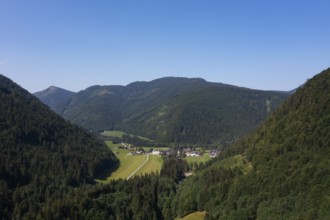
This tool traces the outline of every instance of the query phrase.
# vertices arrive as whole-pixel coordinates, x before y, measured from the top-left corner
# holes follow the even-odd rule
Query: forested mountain
[[[93,178],[103,166],[114,164],[113,154],[105,149],[103,145],[82,130],[65,122],[34,98],[5,77],[0,76],[0,96],[1,100],[0,129],[0,215],[2,219],[162,219],[169,220],[196,211],[207,211],[206,219],[327,219],[330,214],[330,68],[310,80],[268,117],[266,121],[252,133],[226,150],[217,158],[199,167],[195,174],[186,178],[184,173],[190,170],[187,162],[173,156],[164,157],[164,163],[160,173],[134,177],[128,180],[118,180],[105,184],[93,185]]]
[[[116,129],[150,138],[160,143],[205,144],[227,145],[253,129],[264,120],[267,114],[274,109],[289,96],[289,93],[268,91],[262,91],[243,88],[217,83],[211,83],[199,78],[185,78],[168,77],[146,82],[137,82],[124,86],[93,86],[72,96],[70,101],[62,105],[62,110],[50,105],[56,112],[60,112],[63,117],[94,132]]]
[[[259,91],[229,86],[219,85],[211,85],[172,98],[164,104],[161,104],[151,110],[135,115],[129,116],[120,123],[119,129],[124,130],[130,133],[137,133],[158,140],[158,142],[173,143],[212,145],[220,145],[227,146],[235,140],[252,130],[263,121],[269,112],[274,109],[288,96],[287,93]]]
[[[35,93],[34,94],[35,96],[45,104],[49,106],[56,112],[59,114],[62,114],[61,110],[62,110],[65,105],[69,102],[71,98],[75,93],[58,87],[52,86],[51,86],[45,90]]]
[[[125,180],[113,181],[105,185],[85,185],[74,190],[70,188],[59,196],[49,198],[41,210],[32,212],[36,216],[47,219],[173,219],[178,216],[182,216],[195,211],[207,211],[206,219],[328,219],[330,207],[330,123],[330,68],[310,80],[302,87],[277,110],[270,115],[264,124],[251,134],[223,152],[220,157],[205,165],[200,166],[197,172],[183,181],[184,173],[189,170],[186,162],[177,158],[166,158],[160,174],[152,174]]]
[[[217,161],[193,177],[181,184],[173,204],[173,209],[177,210],[179,216],[198,210],[206,210],[209,214],[208,219],[329,219],[330,213],[330,75],[330,68],[310,80],[285,102],[278,110],[271,114],[263,125],[250,135],[229,149]]]
[[[106,169],[116,168],[118,162],[114,155],[106,146],[106,145],[84,130],[67,122],[52,111],[45,105],[32,95],[4,76],[0,75],[0,189],[0,219],[24,219],[37,219],[28,215],[39,211],[46,201],[51,198],[55,198],[61,194],[66,187],[74,187],[89,183],[94,183],[94,179],[98,174]]]
[[[64,108],[62,116],[67,119],[74,123],[84,127],[95,132],[99,132],[105,130],[110,130],[114,129],[116,125],[120,122],[121,118],[121,113],[119,104],[121,104],[122,94],[124,87],[120,86],[93,86],[82,91],[78,92]]]

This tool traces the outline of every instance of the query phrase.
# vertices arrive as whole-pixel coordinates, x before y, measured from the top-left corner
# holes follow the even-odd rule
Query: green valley
[[[110,180],[117,179],[127,179],[135,171],[142,165],[143,165],[138,171],[135,175],[141,175],[150,173],[154,172],[155,173],[160,172],[163,161],[160,155],[151,155],[147,156],[146,154],[137,155],[133,155],[131,151],[127,149],[123,149],[121,144],[114,144],[111,142],[107,142],[108,147],[114,152],[116,156],[119,160],[119,165],[118,169],[113,172],[110,177],[106,177],[102,180],[97,180],[100,182],[105,183]],[[144,163],[147,160],[145,164]]]
[[[291,0],[124,0],[0,0],[0,220],[330,220],[330,0],[309,1]]]
[[[182,144],[180,136],[188,137],[189,129],[198,124],[204,132],[199,135],[207,139],[216,140],[204,129],[209,124],[226,120],[215,116],[224,110],[239,113],[236,122],[244,117],[242,112],[252,113],[235,102],[221,110],[217,109],[219,103],[206,98],[212,94],[218,99],[222,96],[228,103],[231,99],[234,91],[241,96],[264,97],[254,101],[244,99],[243,103],[247,103],[257,109],[269,110],[271,102],[263,100],[267,95],[253,91],[243,92],[239,89],[230,87],[226,94],[214,92],[212,88],[204,87],[208,92],[193,99],[191,93],[169,100],[166,95],[166,88],[156,98],[167,100],[167,104],[159,109],[152,107],[156,100],[149,97],[147,102],[140,94],[149,95],[156,94],[158,90],[145,89],[148,83],[138,83],[128,86],[133,91],[138,88],[142,92],[130,94],[141,99],[134,107],[128,104],[124,107],[132,114],[129,120],[133,119],[135,128],[147,126],[156,133],[160,131],[150,125],[157,120],[160,126],[166,126],[161,121],[165,120],[171,125],[173,142],[165,142],[169,148],[156,144],[158,139],[149,139],[144,136],[129,135],[136,132],[112,130],[101,135],[95,135],[66,121],[52,111],[33,96],[6,77],[0,76],[0,219],[139,219],[165,220],[180,219],[226,219],[327,219],[330,215],[330,87],[330,68],[311,78],[276,109],[269,113],[265,121],[253,131],[222,149],[212,148],[207,144]],[[110,92],[103,87],[89,88],[95,96],[102,97]],[[142,116],[134,112],[142,102],[147,111]],[[232,128],[223,129],[218,126],[214,131],[220,131],[221,136]],[[84,109],[79,96],[71,97]],[[155,111],[159,117],[176,113],[168,118],[156,119]],[[253,112],[255,121],[262,120],[261,116]],[[133,140],[140,145],[129,144],[124,139]],[[89,92],[83,90],[80,95],[89,96]],[[119,87],[114,92],[122,92],[125,88]],[[119,118],[109,120],[116,124]],[[196,134],[201,130],[195,130],[190,134]],[[104,142],[108,137],[116,143],[108,141]],[[197,83],[208,84],[197,79]],[[92,98],[94,104],[101,103]],[[112,114],[119,109],[112,109]],[[96,114],[95,118],[104,116]],[[235,126],[243,126],[239,122]]]

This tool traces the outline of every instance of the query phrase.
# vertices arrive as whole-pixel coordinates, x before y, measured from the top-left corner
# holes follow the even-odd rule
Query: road
[[[131,178],[133,176],[147,163],[149,159],[149,154],[147,154],[147,158],[145,162],[140,166],[132,173],[127,177],[127,180]]]

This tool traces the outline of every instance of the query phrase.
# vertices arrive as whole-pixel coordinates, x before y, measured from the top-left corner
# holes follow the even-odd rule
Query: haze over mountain
[[[45,90],[35,93],[33,94],[45,104],[49,106],[56,112],[60,114],[61,114],[60,110],[61,110],[65,104],[70,101],[71,97],[76,93],[57,87],[53,86],[51,86]]]
[[[50,107],[65,118],[75,123],[95,132],[115,129],[147,137],[161,143],[208,144],[214,144],[227,145],[252,130],[265,119],[267,115],[289,96],[288,92],[267,91],[255,90],[218,83],[211,83],[199,78],[166,77],[148,82],[135,82],[125,86],[92,86],[71,96],[69,100],[43,92],[34,94],[42,100],[53,100],[54,105],[48,102]],[[40,94],[47,94],[41,98]]]
[[[17,216],[13,219],[22,219],[20,213],[27,213],[26,209],[31,210],[39,210],[46,200],[54,196],[53,192],[61,188],[70,187],[90,183],[94,183],[94,178],[104,170],[116,167],[118,161],[112,152],[107,148],[105,144],[84,130],[67,122],[44,105],[35,97],[4,76],[0,75],[0,188],[0,219],[11,219],[13,212]]]

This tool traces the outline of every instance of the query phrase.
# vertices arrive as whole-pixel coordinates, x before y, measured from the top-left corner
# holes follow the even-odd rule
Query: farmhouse
[[[213,158],[217,157],[220,153],[218,150],[211,150],[209,153],[209,157]]]
[[[202,156],[202,153],[197,151],[192,151],[190,152],[186,152],[186,156],[187,156],[190,157],[188,156],[193,157],[197,157]]]
[[[153,155],[160,155],[161,153],[162,152],[158,150],[154,150],[150,153]]]

